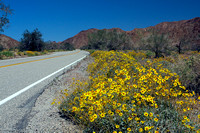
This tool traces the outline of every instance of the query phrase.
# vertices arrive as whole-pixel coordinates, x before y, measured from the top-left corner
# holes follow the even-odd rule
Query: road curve
[[[26,115],[31,109],[33,105],[34,107],[34,102],[39,95],[43,92],[44,87],[48,84],[57,76],[67,69],[69,69],[70,65],[88,55],[88,52],[84,51],[74,50],[76,51],[63,52],[59,52],[49,55],[33,57],[15,59],[5,60],[0,61],[0,132],[18,132],[22,130],[26,125],[26,121],[23,119]],[[26,88],[28,89],[20,93],[19,92]],[[7,100],[10,96],[10,99],[5,101],[6,98]],[[18,93],[20,94],[16,95],[14,95]]]

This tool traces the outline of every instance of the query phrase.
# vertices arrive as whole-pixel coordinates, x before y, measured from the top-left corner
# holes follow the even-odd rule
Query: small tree
[[[21,51],[27,50],[31,49],[31,33],[27,30],[25,30],[23,34],[23,38],[21,38],[20,46],[19,47]]]
[[[155,53],[155,58],[162,57],[163,55],[163,53],[167,53],[168,49],[169,51],[167,36],[163,34],[161,34],[153,30],[152,29],[152,33],[151,31],[150,34],[148,38],[147,38],[145,42],[147,43],[147,49],[148,49]]]
[[[29,32],[27,29],[23,34],[23,38],[21,38],[20,49],[20,50],[24,51],[22,50],[38,51],[42,51],[43,49],[44,42],[43,41],[41,32],[37,29],[36,28],[33,32]]]
[[[31,47],[32,45],[32,50],[41,51],[43,47],[44,43],[43,41],[41,32],[37,29],[35,29],[32,33],[32,40]]]
[[[0,43],[0,52],[4,50],[2,49],[4,49],[2,45]]]
[[[8,15],[11,15],[12,13],[12,11],[9,6],[7,6],[0,0],[0,32],[4,32],[3,28],[9,23]]]
[[[182,38],[176,45],[176,46],[178,50],[178,52],[180,55],[183,49],[184,44],[185,46],[185,39]]]

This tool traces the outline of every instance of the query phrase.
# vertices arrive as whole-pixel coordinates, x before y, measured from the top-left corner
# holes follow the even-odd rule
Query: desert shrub
[[[26,51],[26,55],[30,56],[34,56],[35,54],[35,52],[31,51]]]
[[[0,59],[7,59],[12,58],[18,56],[37,56],[43,54],[47,54],[48,52],[49,51],[45,51],[42,53],[43,52],[33,51],[24,51],[22,52],[17,49],[13,50],[15,51],[11,51],[5,50],[1,52],[0,53]]]
[[[155,54],[152,52],[148,50],[146,52],[146,57],[149,58],[155,57]]]
[[[45,50],[40,53],[42,54],[47,54],[48,52],[49,51]],[[55,52],[57,52],[56,50]]]
[[[180,55],[176,58],[175,57],[176,62],[168,66],[169,68],[170,69],[178,74],[180,77],[181,82],[182,82],[187,89],[191,91],[195,91],[195,92],[200,94],[200,56],[199,54],[195,54],[195,55],[186,56]]]
[[[37,56],[41,55],[41,52],[35,51],[35,56]]]
[[[190,112],[194,107],[198,107],[197,103],[198,101],[193,98],[195,92],[189,93],[181,83],[178,75],[170,71],[166,68],[158,61],[152,61],[148,60],[145,65],[140,64],[134,57],[122,52],[116,52],[112,51],[108,52],[104,51],[95,51],[92,55],[96,60],[88,66],[88,71],[90,76],[88,81],[75,81],[71,87],[76,89],[72,94],[68,95],[67,89],[62,92],[62,102],[59,108],[62,113],[78,123],[84,126],[84,132],[139,132],[193,132],[199,129],[198,123],[199,119],[192,121]]]
[[[131,55],[132,57],[138,61],[139,60],[144,60],[146,58],[146,54],[144,52],[140,51],[137,52],[133,50],[131,52],[130,50],[127,54]]]
[[[19,52],[19,49],[16,48],[12,51],[16,52]]]
[[[20,56],[24,56],[26,54],[23,52],[18,52],[16,53]]]
[[[14,56],[14,52],[12,51],[4,50],[0,52],[0,59],[4,59],[11,58]]]
[[[44,48],[42,49],[48,50],[52,50],[52,51],[57,49],[61,49],[60,48],[61,45],[55,42],[49,41],[48,41],[44,43]]]
[[[2,55],[7,57],[11,57],[15,55],[14,54],[12,51],[2,51]]]

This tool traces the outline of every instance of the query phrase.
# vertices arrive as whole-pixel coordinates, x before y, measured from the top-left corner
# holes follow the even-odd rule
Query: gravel
[[[66,72],[62,75],[58,77],[51,83],[47,86],[45,88],[43,92],[37,99],[34,106],[29,114],[29,120],[27,125],[25,129],[25,132],[32,133],[32,132],[36,132],[41,133],[39,132],[58,133],[80,133],[83,131],[79,126],[74,124],[72,121],[62,118],[60,114],[59,113],[58,106],[54,105],[51,105],[52,101],[57,97],[59,97],[59,92],[62,90],[66,89],[70,89],[69,87],[73,80],[72,78],[80,79],[89,77],[88,76],[87,69],[88,63],[90,63],[92,58],[88,57],[87,58],[83,60],[74,67]],[[69,91],[73,91],[72,89]]]

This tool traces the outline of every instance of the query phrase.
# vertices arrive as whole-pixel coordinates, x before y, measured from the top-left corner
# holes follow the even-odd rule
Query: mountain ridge
[[[145,36],[149,34],[148,30],[153,29],[160,32],[161,33],[168,34],[170,39],[172,40],[172,44],[170,45],[175,45],[181,41],[181,39],[185,38],[191,41],[189,42],[192,43],[198,43],[199,46],[200,44],[200,39],[197,39],[192,41],[192,39],[198,38],[199,35],[200,37],[200,17],[195,17],[195,18],[187,20],[183,20],[170,22],[162,22],[154,26],[150,26],[145,28],[134,28],[133,30],[129,31],[125,31],[119,28],[103,29],[100,30],[114,30],[114,29],[120,32],[124,32],[129,35],[133,41],[133,45],[137,45],[137,43],[138,39],[142,39],[139,36],[138,32],[140,32]],[[99,30],[101,29],[91,28],[93,29],[84,30],[80,32],[74,36],[65,40],[62,42],[60,43],[68,43],[72,44],[75,48],[80,48],[87,45],[88,43],[88,34]]]

